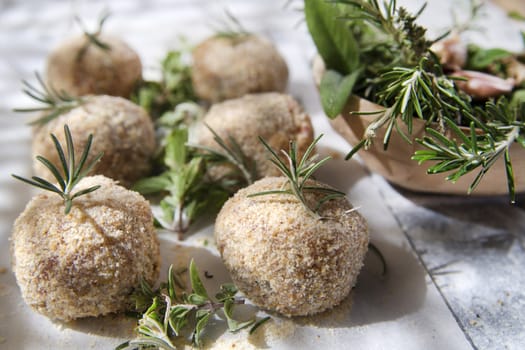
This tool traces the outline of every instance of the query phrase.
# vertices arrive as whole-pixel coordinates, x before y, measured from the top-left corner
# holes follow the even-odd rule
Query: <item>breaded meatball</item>
[[[214,36],[199,44],[193,51],[192,81],[195,92],[201,99],[213,102],[239,97],[248,93],[267,92],[271,91],[284,92],[286,88],[288,79],[288,69],[285,61],[271,42],[264,38],[256,35],[247,34],[234,36]]]
[[[215,226],[215,238],[219,252],[236,285],[249,299],[261,308],[277,312],[286,316],[301,316],[315,314],[336,306],[347,296],[354,285],[363,263],[369,240],[367,225],[363,217],[356,211],[349,211],[352,207],[345,197],[326,202],[321,207],[319,213],[324,219],[316,218],[304,208],[297,198],[291,195],[276,194],[248,197],[248,195],[264,191],[282,189],[288,179],[281,177],[269,177],[258,181],[252,185],[237,192],[222,208],[217,218]],[[310,208],[314,207],[323,194],[307,193],[306,197]],[[310,185],[319,186],[327,186],[310,180]]]
[[[64,321],[91,316],[97,316],[127,310],[132,306],[131,294],[143,278],[151,284],[158,278],[160,262],[159,244],[156,235],[149,203],[138,193],[125,189],[106,177],[99,175],[82,179],[77,186],[78,190],[101,184],[99,189],[89,194],[76,198],[69,214],[64,214],[64,202],[61,197],[53,193],[42,193],[33,198],[15,222],[11,239],[12,263],[14,272],[24,300],[30,306],[39,312],[53,319]]]
[[[85,143],[89,134],[93,134],[93,142],[88,162],[101,152],[105,153],[93,170],[91,174],[101,174],[119,181],[125,186],[129,186],[137,180],[149,174],[151,167],[151,162],[155,149],[155,137],[153,123],[144,109],[123,98],[103,95],[85,97],[85,103],[41,126],[36,127],[33,132],[32,149],[33,155],[41,155],[49,160],[60,169],[60,162],[51,138],[49,134],[56,134],[61,144],[65,145],[63,130],[65,124],[69,125],[75,144],[75,152],[80,153],[85,147]],[[43,164],[35,160],[33,164],[35,174],[51,181],[56,181]]]
[[[105,94],[116,96],[129,97],[136,85],[142,79],[142,67],[140,59],[136,52],[120,39],[111,36],[99,35],[96,39],[110,47],[106,50],[90,42],[86,35],[81,35],[70,39],[62,43],[51,52],[47,59],[46,76],[49,85],[58,91],[63,91],[74,96],[79,96],[92,94],[101,95]]]
[[[268,153],[257,137],[261,136],[274,149],[288,149],[290,140],[296,141],[299,156],[304,153],[313,140],[313,129],[310,118],[303,110],[296,100],[289,95],[277,93],[250,94],[241,98],[224,101],[213,105],[205,116],[202,123],[196,127],[191,139],[193,143],[220,150],[211,133],[204,124],[206,124],[212,129],[227,143],[230,136],[239,144],[244,154],[256,163],[256,178],[267,176],[275,176],[280,174],[278,170],[268,159]]]

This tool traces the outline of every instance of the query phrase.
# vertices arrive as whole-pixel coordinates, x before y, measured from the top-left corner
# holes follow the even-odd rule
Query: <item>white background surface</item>
[[[30,129],[25,123],[27,117],[10,112],[13,107],[27,106],[30,102],[20,91],[20,79],[32,79],[32,71],[43,71],[46,55],[55,44],[79,31],[71,18],[80,13],[88,25],[94,26],[98,15],[103,8],[109,8],[114,14],[107,23],[106,31],[120,36],[138,51],[149,74],[154,75],[155,67],[167,50],[179,47],[178,37],[184,35],[193,44],[211,34],[214,18],[222,18],[222,9],[226,7],[234,13],[249,30],[268,36],[283,54],[290,68],[289,92],[301,101],[312,118],[317,133],[325,133],[320,151],[331,154],[344,154],[350,148],[329,127],[321,111],[309,67],[314,49],[303,25],[296,26],[302,15],[293,9],[283,10],[284,1],[123,1],[39,1],[25,2],[9,1],[2,3],[0,15],[0,267],[7,270],[0,274],[0,349],[111,349],[127,336],[134,322],[111,318],[87,320],[68,325],[55,324],[29,309],[22,301],[10,268],[9,237],[12,224],[31,196],[31,190],[10,177],[11,172],[28,177],[31,173]],[[357,161],[345,162],[337,158],[319,173],[319,178],[346,192],[353,203],[369,221],[372,240],[384,254],[389,264],[389,275],[381,279],[377,259],[369,255],[351,301],[346,301],[342,307],[316,318],[289,320],[274,318],[273,323],[285,331],[277,336],[268,331],[264,343],[271,349],[471,349],[469,344],[441,296],[417,258],[385,202],[385,194],[398,196],[380,177],[370,175]],[[212,241],[212,227],[208,226],[190,236],[183,244],[197,248],[174,248],[179,243],[169,234],[160,234],[163,245],[163,268],[193,251],[199,266],[220,276],[224,269],[215,255],[213,247],[202,249],[203,238]],[[236,342],[236,349],[254,347],[242,333],[236,336],[218,334],[216,349],[228,348]],[[431,8],[422,19],[431,22],[433,12]],[[516,40],[508,40],[509,47],[516,47]],[[441,7],[442,2],[434,2],[430,5]]]

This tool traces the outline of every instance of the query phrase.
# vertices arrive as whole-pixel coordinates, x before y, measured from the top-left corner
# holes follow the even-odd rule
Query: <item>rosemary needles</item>
[[[250,197],[273,194],[287,194],[295,196],[309,213],[317,218],[322,219],[318,212],[322,204],[330,200],[346,196],[343,192],[330,188],[313,185],[308,181],[317,170],[332,157],[328,156],[316,162],[316,157],[312,155],[315,149],[315,146],[323,135],[320,135],[312,142],[300,159],[295,141],[290,141],[290,145],[288,153],[281,149],[281,153],[287,161],[282,160],[278,153],[262,138],[259,138],[271,156],[269,160],[276,166],[287,180],[288,188],[284,189],[279,189],[251,194]],[[308,192],[313,192],[325,194],[322,198],[318,200],[314,208],[310,207],[305,195]]]
[[[73,191],[78,182],[90,172],[103,155],[102,153],[98,154],[91,162],[87,163],[87,160],[92,142],[93,136],[89,135],[84,149],[77,164],[72,136],[68,126],[64,125],[64,130],[66,142],[66,153],[54,133],[51,136],[60,160],[61,170],[47,159],[41,156],[35,158],[47,167],[57,181],[56,185],[40,177],[34,176],[30,179],[25,178],[14,174],[12,176],[19,180],[34,186],[57,194],[63,198],[65,207],[64,213],[68,215],[72,206],[73,200],[78,197],[97,190],[100,186],[93,186],[73,193]]]

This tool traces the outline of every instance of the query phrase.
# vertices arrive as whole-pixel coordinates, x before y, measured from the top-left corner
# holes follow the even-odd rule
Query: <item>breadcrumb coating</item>
[[[288,150],[290,140],[296,141],[298,154],[302,155],[306,150],[313,140],[313,129],[310,118],[295,99],[289,95],[278,93],[262,93],[247,95],[243,97],[222,102],[213,105],[205,116],[202,123],[197,126],[191,141],[214,149],[221,150],[215,141],[212,133],[206,128],[205,123],[216,132],[227,144],[230,136],[234,138],[241,148],[245,155],[254,161],[256,166],[256,178],[267,176],[275,176],[280,174],[278,170],[268,159],[268,153],[258,138],[260,136],[273,148],[277,150],[283,149]],[[223,170],[218,174],[222,175],[227,172]]]
[[[100,188],[92,193],[76,198],[69,214],[65,216],[63,200],[57,195],[46,192],[35,196],[15,222],[11,239],[12,265],[22,295],[27,304],[39,312],[53,319],[64,321],[91,316],[97,316],[127,310],[132,306],[131,294],[143,277],[152,285],[158,278],[160,262],[159,244],[153,224],[153,218],[149,204],[141,195],[116,184],[113,180],[99,175],[80,180],[77,190],[100,184]]]
[[[48,84],[58,91],[63,91],[74,96],[91,95],[89,94],[100,95],[106,94],[116,96],[129,97],[136,85],[142,78],[142,65],[138,54],[120,39],[105,35],[99,35],[98,39],[109,46],[110,50],[105,50],[91,43],[84,34],[67,40],[62,43],[51,52],[47,59],[46,76]]]
[[[252,197],[248,197],[249,194],[283,188],[288,180],[282,177],[269,177],[258,181],[252,185],[239,191],[227,201],[218,215],[215,226],[215,238],[219,252],[236,285],[249,299],[261,308],[277,312],[286,316],[302,316],[316,314],[338,305],[349,293],[355,283],[368,248],[369,237],[366,221],[357,211],[346,212],[352,208],[346,197],[329,201],[322,205],[319,214],[327,219],[319,220],[309,213],[293,195],[274,194]],[[321,195],[317,193],[307,193],[306,197],[310,207],[314,207]],[[326,186],[313,180],[309,185]]]
[[[202,99],[213,102],[239,97],[249,93],[276,91],[281,92],[285,91],[288,79],[288,68],[285,61],[281,55],[270,41],[262,37],[254,35],[242,35],[233,37],[217,36],[209,38],[198,45],[193,52],[192,80],[195,93]]]
[[[52,162],[60,169],[60,161],[52,140],[49,135],[54,134],[62,144],[66,145],[63,128],[65,123],[69,126],[74,142],[75,153],[79,154],[84,150],[89,133],[93,135],[93,142],[88,162],[101,152],[105,153],[90,174],[101,174],[121,182],[125,186],[129,186],[139,179],[149,174],[151,167],[151,162],[155,149],[155,137],[153,123],[144,109],[123,98],[104,95],[86,97],[86,102],[66,113],[61,115],[42,126],[35,127],[33,131],[32,148],[33,157],[40,155]],[[56,181],[45,166],[35,159],[33,163],[33,168],[36,175],[52,181]]]

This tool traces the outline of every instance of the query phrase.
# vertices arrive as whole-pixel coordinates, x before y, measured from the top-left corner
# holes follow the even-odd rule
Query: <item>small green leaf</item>
[[[328,117],[332,119],[341,113],[347,101],[353,90],[355,84],[361,73],[361,70],[357,70],[346,76],[344,76],[333,70],[328,70],[323,76],[320,85],[320,95],[323,108]]]
[[[169,176],[163,175],[147,178],[142,179],[138,181],[133,185],[132,189],[142,194],[152,194],[157,193],[168,190],[171,183],[168,177]]]
[[[167,166],[172,169],[176,169],[183,166],[185,164],[187,155],[186,144],[188,137],[188,131],[184,128],[176,129],[167,137],[166,142],[165,154],[164,161]]]
[[[209,321],[210,317],[211,317],[211,313],[207,312],[201,313],[198,312],[196,317],[197,321],[197,322],[193,336],[193,342],[196,346],[200,347],[202,345],[201,342],[201,336],[202,332]]]
[[[209,300],[209,297],[207,292],[199,276],[199,274],[195,263],[193,259],[192,259],[190,263],[189,270],[190,275],[191,287],[194,293],[204,299]]]
[[[251,326],[255,321],[255,319],[250,320],[242,322],[240,322],[234,319],[233,314],[234,304],[233,300],[226,300],[224,303],[224,315],[226,316],[228,327],[231,332],[236,332],[247,327]]]

